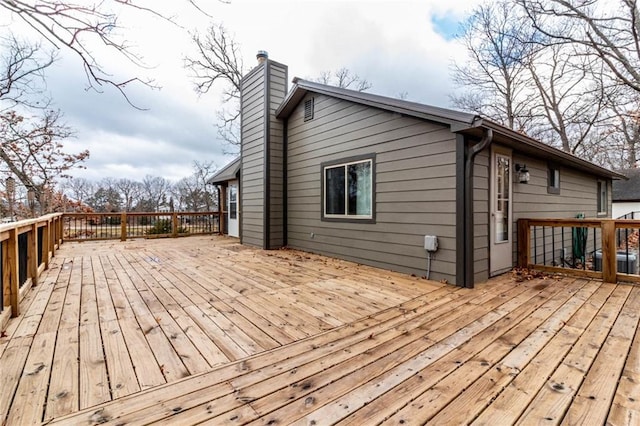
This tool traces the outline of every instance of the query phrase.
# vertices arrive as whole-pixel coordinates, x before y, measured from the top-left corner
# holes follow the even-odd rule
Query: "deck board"
[[[209,236],[166,240],[144,240],[63,244],[40,281],[23,299],[23,315],[10,320],[0,341],[0,424],[152,424],[355,424],[517,424],[543,423],[636,424],[640,421],[640,286],[604,284],[596,280],[546,277],[516,283],[508,273],[470,290],[293,250],[263,251],[239,245],[235,239]]]

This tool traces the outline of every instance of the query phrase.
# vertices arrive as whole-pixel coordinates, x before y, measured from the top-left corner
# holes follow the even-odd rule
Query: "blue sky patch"
[[[431,20],[434,30],[446,40],[450,40],[454,39],[459,31],[460,22],[454,15],[450,14],[447,14],[438,16],[434,15],[431,18]]]

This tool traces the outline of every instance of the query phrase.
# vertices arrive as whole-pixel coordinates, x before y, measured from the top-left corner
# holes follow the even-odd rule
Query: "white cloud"
[[[217,22],[222,22],[241,45],[247,70],[255,64],[255,53],[259,50],[268,50],[270,58],[289,65],[289,77],[313,77],[325,70],[347,67],[373,83],[372,92],[392,96],[407,91],[411,100],[447,106],[451,85],[448,74],[452,57],[460,58],[463,52],[458,44],[447,40],[433,28],[433,16],[461,19],[478,0],[366,1],[270,1],[232,0],[230,4],[202,1]],[[215,128],[215,112],[220,106],[220,90],[199,98],[194,92],[186,70],[182,69],[183,57],[194,49],[185,29],[139,13],[122,16],[121,23],[130,28],[125,34],[151,68],[139,70],[112,51],[99,57],[104,66],[118,76],[151,75],[163,89],[157,92],[134,84],[127,92],[135,103],[151,109],[142,112],[131,108],[115,90],[107,88],[103,94],[84,91],[86,78],[77,60],[66,53],[50,75],[49,85],[58,105],[66,114],[67,122],[77,129],[77,140],[70,143],[69,148],[83,146],[91,150],[91,158],[85,170],[75,174],[90,178],[121,177],[140,179],[149,173],[176,180],[189,174],[194,160],[212,160],[222,167],[230,158],[225,156]],[[185,8],[186,2],[149,0],[149,5],[161,7],[182,25],[205,31],[210,19]]]

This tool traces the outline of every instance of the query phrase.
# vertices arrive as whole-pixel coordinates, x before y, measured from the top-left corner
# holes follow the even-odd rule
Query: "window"
[[[311,99],[306,100],[304,104],[304,121],[308,121],[313,119],[314,117],[314,98],[309,98]]]
[[[373,219],[374,192],[373,188],[374,160],[370,157],[366,159],[357,159],[340,163],[326,164],[322,165],[324,202],[323,209],[323,219],[351,219],[360,220]]]
[[[608,202],[607,189],[607,183],[604,181],[597,181],[597,212],[599,215],[607,213]]]
[[[237,188],[235,185],[231,185],[230,187],[229,185],[229,218],[232,219],[237,219]]]
[[[560,170],[558,166],[554,165],[548,165],[548,183],[547,192],[550,194],[560,194]]]

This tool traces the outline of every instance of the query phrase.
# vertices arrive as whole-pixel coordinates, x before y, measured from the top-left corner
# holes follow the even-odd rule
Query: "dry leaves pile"
[[[557,274],[552,274],[532,269],[524,268],[513,268],[511,272],[512,276],[516,282],[520,282],[527,281],[535,279],[544,279],[542,280],[551,279],[560,279],[560,276]]]

